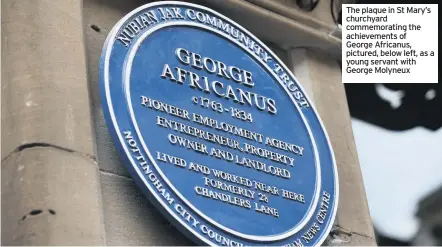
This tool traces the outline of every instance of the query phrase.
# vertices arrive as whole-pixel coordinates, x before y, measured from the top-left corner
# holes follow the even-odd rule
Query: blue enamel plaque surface
[[[105,44],[101,61],[100,73],[102,104],[108,128],[130,174],[152,202],[179,229],[198,244],[238,246],[265,245],[320,245],[330,230],[336,213],[338,193],[337,173],[333,155],[327,135],[317,114],[298,82],[282,62],[261,42],[242,27],[225,17],[205,7],[179,2],[161,2],[143,6],[131,12],[118,23],[110,33]]]

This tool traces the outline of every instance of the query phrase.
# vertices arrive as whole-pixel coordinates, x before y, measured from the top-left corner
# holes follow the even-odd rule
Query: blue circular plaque
[[[108,128],[130,174],[146,195],[175,226],[198,244],[235,246],[268,245],[282,246],[321,245],[332,226],[337,207],[338,189],[337,171],[329,140],[317,113],[293,74],[264,44],[241,26],[222,15],[205,7],[182,2],[158,2],[139,7],[120,20],[110,33],[104,46],[100,69],[102,105]]]

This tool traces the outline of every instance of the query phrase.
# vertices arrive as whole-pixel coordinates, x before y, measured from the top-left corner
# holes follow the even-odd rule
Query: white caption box
[[[342,83],[438,83],[438,4],[372,4],[368,5],[350,4],[343,4],[342,13]]]

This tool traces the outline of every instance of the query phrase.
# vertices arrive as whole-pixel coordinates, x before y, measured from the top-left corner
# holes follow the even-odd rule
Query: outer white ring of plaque
[[[162,2],[152,3],[139,7],[128,14],[117,23],[111,31],[105,44],[106,50],[104,62],[104,84],[106,97],[110,115],[117,135],[128,158],[139,176],[151,193],[169,214],[177,220],[180,224],[206,244],[211,245],[213,242],[206,238],[186,224],[181,218],[175,217],[175,213],[168,207],[156,193],[145,178],[142,171],[138,168],[136,163],[132,157],[128,147],[124,144],[125,142],[118,124],[116,120],[113,108],[112,103],[109,85],[109,62],[112,49],[110,49],[115,42],[115,38],[123,23],[124,23],[136,13],[141,11],[144,9],[160,5],[173,4],[201,9],[227,20],[236,26],[240,30],[252,38],[268,52],[278,63],[285,71],[289,73],[291,77],[298,81],[291,71],[287,67],[271,50],[252,34],[241,26],[232,20],[219,13],[217,13],[206,7],[194,4],[181,2],[169,1],[160,1]],[[338,173],[336,167],[335,158],[328,135],[325,131],[323,123],[319,116],[315,108],[312,104],[310,107],[318,118],[321,127],[325,135],[331,153],[333,164],[333,170],[335,177],[335,183],[336,201],[339,197],[339,184]],[[332,210],[331,221],[334,221],[337,211],[337,201]],[[318,246],[323,243],[327,236],[325,233],[318,241]],[[330,223],[325,231],[329,232],[334,224]],[[298,86],[303,93],[305,91],[302,85],[298,83]],[[308,95],[304,94],[307,100],[311,102]],[[304,118],[302,112],[300,112],[303,119]],[[277,81],[281,84],[280,80]],[[286,91],[287,89],[283,86]],[[295,104],[298,109],[299,107]]]

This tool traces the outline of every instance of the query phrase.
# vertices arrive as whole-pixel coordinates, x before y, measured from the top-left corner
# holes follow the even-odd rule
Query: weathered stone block
[[[102,223],[102,212],[97,165],[89,157],[79,153],[69,152],[52,147],[32,147],[12,154],[2,161],[1,183],[2,213],[1,221],[2,225],[1,239],[2,245],[104,245],[104,227]]]
[[[2,62],[2,99],[2,159],[18,147],[24,144],[35,143],[49,143],[87,154],[93,154],[93,145],[91,127],[90,106],[86,71],[81,14],[81,1],[27,1],[1,0],[2,10]]]
[[[136,186],[133,180],[123,177],[103,172],[101,172],[104,213],[107,241],[107,245],[124,245],[153,246],[157,245],[168,246],[190,246],[195,245],[176,229],[148,202],[146,198]]]
[[[340,188],[340,194],[338,211],[337,216],[337,224],[347,231],[365,236],[374,236],[374,233],[369,212],[364,186],[352,129],[351,121],[344,88],[341,78],[341,72],[338,62],[310,51],[306,54],[309,60],[309,71],[316,107],[328,133],[334,152],[338,169]],[[356,245],[353,241],[348,245]],[[372,244],[375,244],[374,239]]]

